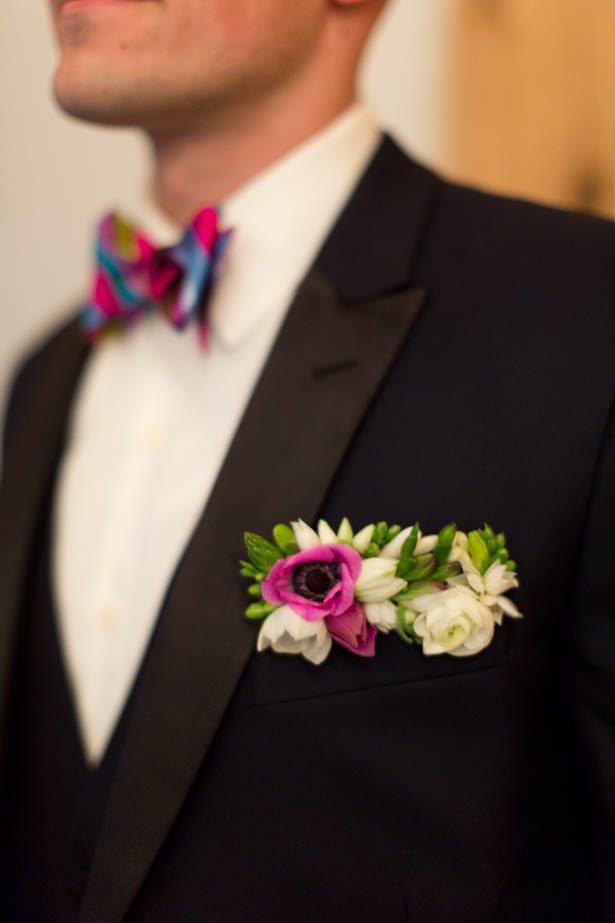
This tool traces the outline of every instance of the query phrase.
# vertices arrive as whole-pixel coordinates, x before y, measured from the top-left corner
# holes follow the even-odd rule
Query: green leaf
[[[403,544],[401,550],[396,575],[402,579],[408,579],[413,572],[416,566],[414,557],[413,557],[418,539],[419,523],[414,524],[410,533]]]
[[[456,523],[451,523],[442,528],[438,536],[437,544],[433,552],[436,558],[437,562],[441,565],[445,563],[447,558],[450,553],[457,530]]]
[[[292,555],[298,552],[299,548],[292,528],[285,524],[277,524],[273,530],[273,536],[276,544],[284,556]]]
[[[384,521],[379,521],[375,526],[374,532],[372,537],[372,541],[377,544],[381,546],[385,543],[387,537],[388,529],[388,524]]]
[[[276,607],[265,602],[258,602],[250,605],[245,611],[245,617],[251,620],[261,620],[267,617]]]
[[[479,531],[471,531],[468,536],[470,557],[481,575],[484,575],[489,565],[489,552],[485,541]]]
[[[278,548],[262,537],[254,533],[246,532],[244,536],[245,545],[252,564],[260,571],[268,572],[275,563],[283,557]]]

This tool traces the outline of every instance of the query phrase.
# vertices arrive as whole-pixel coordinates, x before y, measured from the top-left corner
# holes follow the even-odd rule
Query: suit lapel
[[[63,328],[36,361],[25,367],[19,381],[11,414],[12,425],[4,459],[0,495],[0,741],[5,740],[3,728],[6,715],[11,665],[18,618],[32,546],[43,503],[49,491],[54,469],[64,441],[72,394],[87,352],[78,323],[72,322]]]
[[[123,751],[82,906],[80,923],[118,923],[125,915],[174,822],[200,765],[204,759],[255,644],[257,627],[243,618],[245,588],[238,574],[238,558],[243,555],[242,534],[247,529],[267,534],[275,523],[300,516],[309,521],[316,517],[333,477],[373,397],[406,338],[424,300],[425,291],[409,287],[410,255],[418,241],[435,181],[386,140],[297,296],[252,398],[199,525],[175,575],[144,664],[134,698]]]

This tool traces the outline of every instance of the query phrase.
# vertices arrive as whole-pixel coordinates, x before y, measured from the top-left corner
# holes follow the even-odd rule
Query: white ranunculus
[[[375,527],[374,524],[370,524],[358,532],[354,537],[352,541],[352,547],[360,554],[364,554],[372,540]]]
[[[387,558],[376,557],[363,560],[360,574],[355,586],[355,597],[360,601],[366,603],[375,603],[384,602],[403,590],[407,586],[406,581],[395,576],[398,561]]]
[[[318,546],[322,543],[317,533],[301,519],[291,523],[291,525],[299,550],[302,551]]]
[[[321,519],[318,524],[318,534],[321,544],[337,544],[338,539],[336,534],[327,522],[323,519]]]
[[[423,652],[427,655],[446,653],[456,656],[468,656],[479,652],[488,646],[493,637],[495,624],[494,615],[489,608],[480,601],[472,590],[466,587],[455,586],[438,593],[430,593],[414,598],[410,604],[412,609],[419,613],[413,625],[414,632],[423,640]]]
[[[383,633],[387,633],[396,627],[397,621],[396,606],[388,600],[380,603],[370,603],[364,604],[364,610],[368,621]]]
[[[295,654],[300,654],[309,661],[316,665],[321,664],[327,657],[331,649],[332,641],[324,620],[308,621],[302,618],[288,606],[284,605],[277,608],[263,622],[257,641],[257,651],[262,651],[269,647],[278,653]]]
[[[504,594],[510,590],[518,587],[519,583],[516,574],[507,570],[506,566],[497,560],[488,569],[483,576],[472,564],[472,569],[464,570],[463,574],[449,579],[449,585],[459,587],[468,586],[479,598],[481,603],[491,610],[498,625],[502,624],[504,614],[517,618],[521,618],[522,614],[511,600],[507,598]]]

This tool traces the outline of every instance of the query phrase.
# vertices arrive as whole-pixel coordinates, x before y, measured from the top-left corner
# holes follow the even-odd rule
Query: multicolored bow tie
[[[124,328],[133,324],[154,306],[160,308],[173,326],[181,330],[195,317],[201,346],[207,346],[209,330],[205,310],[207,296],[220,271],[222,259],[232,234],[231,230],[219,231],[217,209],[207,207],[200,210],[178,244],[172,247],[158,248],[139,230],[115,212],[102,217],[97,229],[95,259],[96,265],[90,300],[81,317],[86,337],[93,342],[105,332]]]

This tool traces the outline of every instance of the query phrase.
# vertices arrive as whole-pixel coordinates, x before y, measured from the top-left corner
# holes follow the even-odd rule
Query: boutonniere
[[[324,662],[334,642],[362,657],[374,657],[377,634],[395,631],[406,645],[420,645],[424,654],[474,655],[488,646],[504,616],[521,617],[521,613],[505,594],[519,585],[514,561],[509,558],[504,532],[496,534],[489,525],[466,534],[450,523],[436,535],[423,535],[418,524],[405,528],[383,522],[367,526],[355,534],[347,518],[336,532],[322,519],[316,531],[301,520],[273,528],[273,542],[253,533],[244,534],[249,560],[241,562],[241,574],[252,581],[247,591],[254,600],[244,613],[248,619],[263,621],[257,640],[258,652],[270,647],[278,653],[300,654],[315,665]]]

